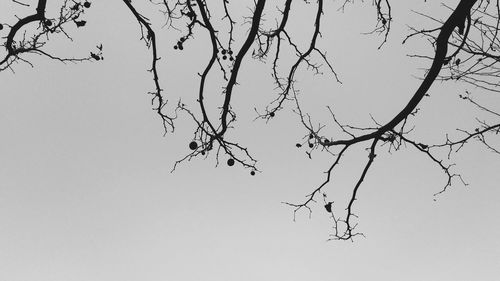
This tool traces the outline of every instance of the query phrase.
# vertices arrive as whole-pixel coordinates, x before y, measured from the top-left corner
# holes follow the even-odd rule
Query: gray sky
[[[100,42],[104,45],[104,61],[98,63],[64,64],[30,56],[36,67],[21,64],[15,66],[16,74],[6,71],[0,74],[0,236],[0,280],[18,281],[201,280],[496,280],[500,274],[499,172],[500,159],[474,144],[467,146],[455,161],[470,186],[457,184],[436,198],[432,195],[441,189],[446,179],[441,171],[411,149],[389,154],[382,148],[361,190],[355,206],[360,230],[367,236],[351,242],[326,242],[332,224],[321,204],[314,205],[312,217],[301,211],[294,222],[292,210],[279,202],[298,202],[322,181],[331,158],[318,154],[311,160],[293,145],[306,133],[298,125],[298,117],[286,109],[268,124],[254,120],[253,104],[260,106],[274,98],[267,65],[247,60],[235,94],[235,109],[240,112],[237,128],[229,135],[251,149],[263,172],[251,177],[248,171],[239,167],[215,166],[214,159],[197,159],[179,166],[176,172],[170,173],[173,163],[187,153],[194,123],[185,116],[179,117],[177,134],[164,136],[160,121],[151,109],[149,91],[153,86],[149,72],[150,54],[139,39],[138,27],[120,1],[95,1],[85,17],[89,24],[75,34],[75,41],[54,40],[54,49],[74,55],[85,54]],[[405,23],[428,25],[428,20],[409,15],[410,8],[394,2],[395,26],[388,45],[380,51],[375,50],[381,38],[359,35],[372,27],[374,10],[368,3],[351,5],[343,14],[334,10],[340,3],[328,1],[328,11],[321,46],[326,49],[344,83],[338,86],[329,76],[313,76],[303,69],[298,77],[304,107],[312,108],[318,122],[329,120],[325,105],[330,104],[343,120],[370,126],[370,112],[377,120],[386,121],[409,99],[418,84],[425,62],[407,58],[405,54],[428,51],[418,40],[403,47],[400,43],[407,30]],[[201,43],[206,35],[199,29],[197,37],[180,54],[171,48],[180,34],[163,30],[161,75],[163,86],[174,103],[180,97],[194,108],[197,74],[205,64],[208,52]],[[444,140],[443,128],[453,129],[469,124],[473,113],[455,100],[459,92],[469,88],[459,85],[438,83],[422,106],[421,115],[414,120],[420,137],[432,140]],[[325,190],[333,200],[341,202],[359,174],[366,157],[360,150],[345,159],[336,179]],[[12,17],[2,6],[0,22]],[[302,17],[293,22],[300,24],[310,19]],[[216,95],[220,88],[214,82],[211,86]],[[411,8],[426,9],[418,4]]]

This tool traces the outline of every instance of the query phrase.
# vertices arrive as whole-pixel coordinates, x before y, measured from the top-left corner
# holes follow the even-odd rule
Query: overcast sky
[[[250,148],[262,172],[253,177],[242,167],[215,166],[214,158],[191,160],[170,174],[174,162],[187,154],[195,123],[184,115],[179,118],[176,133],[164,136],[160,120],[151,109],[150,97],[145,93],[153,89],[150,73],[150,54],[140,39],[139,28],[120,0],[93,1],[92,7],[83,17],[89,22],[84,29],[72,30],[75,41],[53,40],[50,49],[72,56],[85,55],[99,43],[104,45],[104,61],[96,63],[64,64],[38,57],[29,57],[35,68],[22,63],[14,66],[15,73],[8,71],[0,72],[0,281],[119,281],[320,280],[464,280],[497,280],[500,275],[500,191],[498,187],[500,158],[471,143],[454,161],[470,186],[465,187],[458,183],[437,198],[433,196],[446,182],[445,174],[427,159],[410,149],[390,154],[382,148],[360,191],[355,207],[359,229],[366,237],[357,237],[353,242],[327,241],[332,230],[331,222],[321,203],[313,206],[313,213],[299,212],[293,221],[293,210],[280,202],[299,202],[324,179],[324,173],[332,159],[319,153],[311,160],[295,145],[306,133],[289,107],[268,123],[255,120],[254,106],[261,107],[274,98],[269,66],[245,59],[233,106],[239,115],[236,129],[227,136]],[[377,50],[381,37],[360,35],[374,26],[374,9],[369,3],[349,5],[344,13],[336,11],[340,3],[328,0],[321,45],[328,53],[343,82],[341,86],[329,76],[314,76],[303,69],[297,78],[302,100],[315,115],[316,121],[329,122],[326,105],[331,105],[343,121],[366,126],[372,125],[370,114],[383,123],[410,99],[427,62],[408,58],[405,54],[430,51],[421,38],[405,46],[401,42],[408,30],[405,24],[432,26],[429,20],[410,14],[410,8],[428,12],[426,4],[393,3],[395,23],[389,42],[382,50]],[[162,56],[160,72],[165,93],[175,102],[180,97],[195,110],[197,74],[204,67],[210,52],[203,43],[207,35],[198,28],[196,38],[187,43],[183,52],[175,52],[172,47],[182,34],[160,29]],[[469,86],[437,83],[421,106],[421,115],[414,119],[416,134],[425,140],[443,141],[445,131],[472,124],[473,112],[456,98]],[[325,190],[331,199],[342,205],[367,159],[362,146],[345,159],[339,173]],[[314,5],[302,5],[293,12],[304,11],[304,15],[293,19],[292,25],[303,30],[311,27]],[[13,16],[1,1],[0,22],[13,23]],[[32,13],[33,7],[17,10],[20,17]],[[221,86],[211,83],[210,87],[217,96]],[[161,27],[162,15],[158,12],[154,17]],[[268,3],[269,14],[276,5]],[[237,25],[244,33],[247,27]]]

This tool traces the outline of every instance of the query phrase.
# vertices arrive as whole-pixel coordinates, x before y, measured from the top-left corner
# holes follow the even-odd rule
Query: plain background
[[[18,281],[137,280],[438,280],[496,280],[500,274],[499,179],[499,158],[473,142],[452,160],[470,185],[466,187],[458,183],[438,197],[432,196],[445,184],[444,174],[427,159],[409,148],[390,154],[382,148],[360,191],[355,207],[360,230],[367,236],[351,242],[326,242],[332,225],[321,203],[313,206],[313,213],[299,212],[293,222],[293,211],[280,202],[298,202],[322,181],[332,158],[317,152],[311,161],[295,144],[307,133],[290,110],[291,104],[267,124],[255,118],[254,106],[261,110],[274,96],[269,65],[245,59],[233,106],[239,115],[236,127],[228,136],[249,148],[258,160],[262,172],[253,177],[242,167],[215,166],[214,158],[192,160],[182,164],[171,174],[172,164],[186,154],[195,123],[184,115],[178,119],[176,133],[164,136],[160,120],[151,109],[150,97],[145,93],[154,88],[149,72],[151,55],[139,38],[139,27],[121,1],[95,1],[84,17],[89,22],[83,29],[70,28],[74,42],[55,37],[47,47],[57,53],[75,57],[88,54],[99,42],[104,45],[104,61],[96,63],[63,64],[35,56],[28,57],[35,67],[22,64],[0,74],[0,280]],[[327,1],[321,47],[326,50],[343,82],[341,86],[328,75],[316,76],[302,68],[297,77],[300,99],[318,122],[332,125],[325,106],[330,105],[342,120],[357,125],[372,126],[370,114],[383,123],[407,102],[418,85],[427,62],[408,58],[409,53],[427,53],[431,50],[421,38],[401,46],[408,25],[428,27],[433,23],[412,13],[411,9],[446,16],[446,9],[424,3],[393,3],[395,23],[387,45],[379,51],[380,37],[361,35],[373,28],[375,12],[370,3],[349,4],[344,12],[336,11],[341,3]],[[199,28],[194,40],[187,41],[184,52],[175,52],[172,47],[183,33],[159,28],[165,18],[152,7],[139,4],[157,24],[162,56],[160,71],[163,88],[173,104],[180,98],[194,109],[198,74],[205,65],[209,51],[203,43],[207,35]],[[422,102],[420,115],[411,121],[416,127],[415,136],[424,141],[443,141],[445,131],[455,134],[455,128],[473,128],[475,112],[456,97],[471,86],[435,83],[430,98]],[[366,160],[365,148],[361,146],[344,160],[333,181],[324,191],[342,207]],[[298,3],[292,11],[304,13],[291,20],[290,30],[295,30],[297,38],[307,38],[307,28],[312,28],[315,4]],[[15,18],[8,11],[15,6],[18,16],[28,15],[34,8],[21,9],[11,3],[2,2],[0,22],[13,22]],[[209,84],[215,101],[222,91],[216,74]],[[236,8],[235,15],[248,15],[252,0]],[[273,24],[272,14],[279,2],[267,5],[268,23]],[[482,93],[478,96],[496,107],[494,95]],[[239,35],[244,34],[247,26],[238,24]],[[283,59],[283,69],[292,61]]]

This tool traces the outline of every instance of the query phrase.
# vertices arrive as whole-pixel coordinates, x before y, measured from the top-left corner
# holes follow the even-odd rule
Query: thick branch
[[[391,130],[413,112],[422,99],[427,93],[431,86],[438,76],[445,61],[448,49],[448,41],[453,32],[456,27],[460,27],[466,20],[469,15],[472,8],[477,1],[478,0],[461,0],[457,7],[452,13],[446,22],[441,26],[439,35],[436,40],[436,48],[433,62],[426,76],[417,90],[406,106],[391,120],[374,132],[350,139],[346,140],[337,140],[324,145],[339,145],[352,144],[372,139],[379,137],[386,132]]]

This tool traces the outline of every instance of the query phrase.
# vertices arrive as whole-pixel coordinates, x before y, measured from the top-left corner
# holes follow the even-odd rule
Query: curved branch
[[[338,145],[349,145],[379,137],[386,132],[393,129],[396,126],[412,113],[422,99],[427,93],[431,86],[438,76],[446,59],[448,48],[448,41],[453,32],[456,27],[460,27],[466,20],[469,15],[472,8],[477,1],[478,0],[462,0],[447,20],[442,26],[436,40],[436,46],[435,55],[431,66],[426,76],[413,96],[408,103],[394,118],[374,132],[356,137],[352,139],[335,141],[323,144],[327,146]]]
[[[6,41],[5,47],[8,52],[5,58],[0,61],[0,65],[1,65],[8,61],[11,56],[15,56],[20,53],[26,52],[26,49],[22,48],[17,49],[13,46],[15,34],[24,26],[32,22],[39,21],[43,21],[45,18],[45,12],[46,4],[47,0],[39,0],[36,10],[36,13],[28,16],[19,20],[10,30]]]
[[[261,18],[265,4],[266,0],[259,0],[256,5],[253,15],[251,28],[247,37],[245,41],[240,50],[236,56],[231,75],[227,84],[225,91],[225,98],[222,110],[221,121],[221,131],[216,135],[221,136],[226,132],[228,127],[227,124],[227,117],[229,110],[232,94],[233,88],[236,83],[238,72],[244,57],[253,43],[258,32],[260,24]]]
[[[147,46],[152,48],[152,62],[151,71],[153,74],[153,79],[155,86],[154,98],[158,100],[158,106],[154,109],[157,113],[162,119],[163,125],[166,133],[169,127],[173,131],[175,130],[174,123],[175,116],[171,117],[167,115],[162,112],[163,107],[168,103],[161,94],[162,90],[159,81],[159,77],[157,69],[157,62],[159,59],[157,53],[156,35],[150,24],[145,17],[140,14],[131,3],[131,1],[127,0],[123,0],[123,1],[139,23],[142,30],[142,27],[146,28],[147,33],[146,38],[142,37],[142,39],[146,41]]]

